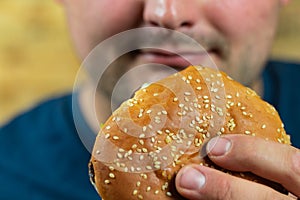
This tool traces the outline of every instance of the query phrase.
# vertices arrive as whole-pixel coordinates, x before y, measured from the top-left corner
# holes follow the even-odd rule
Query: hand
[[[267,141],[261,138],[242,135],[227,135],[225,136],[217,137],[210,140],[206,146],[206,150],[210,159],[216,164],[222,167],[230,170],[243,172],[250,171],[257,175],[281,184],[290,192],[299,198],[300,196],[300,150],[288,145],[284,145],[274,142]],[[277,199],[294,199],[290,196],[286,196],[266,186],[227,174],[217,170],[203,166],[197,165],[189,165],[180,170],[176,178],[176,187],[179,193],[186,198],[195,200],[201,199],[224,200],[245,200],[249,199],[253,200],[268,199],[272,200]]]

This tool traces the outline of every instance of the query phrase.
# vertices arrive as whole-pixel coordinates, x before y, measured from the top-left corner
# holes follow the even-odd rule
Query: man
[[[79,55],[83,60],[97,44],[114,35],[123,31],[141,27],[162,27],[181,32],[191,37],[204,46],[209,54],[220,69],[226,72],[238,81],[251,87],[277,106],[282,116],[286,118],[288,132],[295,138],[293,142],[299,147],[299,128],[296,127],[299,108],[297,104],[289,107],[294,94],[282,80],[281,75],[292,81],[297,80],[294,76],[300,71],[297,65],[281,63],[270,63],[262,78],[261,74],[267,60],[276,29],[278,15],[281,8],[288,0],[267,0],[263,1],[233,0],[229,1],[211,0],[126,0],[61,0],[67,16],[71,34]],[[17,194],[11,191],[11,186],[15,184],[25,199],[71,199],[96,198],[97,194],[88,187],[84,175],[85,171],[83,163],[87,161],[89,156],[76,136],[74,125],[69,124],[64,126],[50,122],[49,117],[41,110],[50,105],[42,105],[37,108],[37,112],[44,116],[49,124],[40,119],[37,114],[30,118],[26,114],[2,129],[0,153],[11,150],[0,164],[0,168],[8,172],[1,181],[8,184],[0,189],[0,196],[8,198],[18,198]],[[214,145],[209,154],[212,161],[221,166],[232,170],[243,171],[250,171],[268,179],[281,183],[284,187],[296,196],[300,197],[300,154],[299,149],[250,137],[233,135],[210,140]],[[184,168],[180,171],[176,179],[177,190],[188,199],[286,199],[290,198],[275,191],[265,186],[243,180],[203,166],[192,165]],[[137,62],[156,62],[178,67],[176,63],[166,54],[159,52],[145,52],[125,58],[127,66]],[[87,110],[88,105],[87,97],[89,90],[85,89],[78,93],[77,106],[81,112],[82,122],[86,128],[93,127],[95,132],[99,128],[96,121]],[[61,121],[69,121],[71,109],[67,106],[63,116],[59,116]],[[64,101],[71,102],[67,97],[50,102],[52,107]],[[41,130],[42,125],[53,130],[46,132],[35,131],[32,123]],[[57,118],[62,109],[55,107],[59,110],[52,115],[53,122],[57,122]],[[274,93],[275,82],[282,93]],[[197,61],[199,55],[188,55]],[[105,120],[103,116],[98,116],[101,122]],[[38,145],[34,150],[29,145]],[[29,133],[21,135],[22,130]],[[288,77],[284,76],[284,72],[289,73]],[[20,127],[14,130],[16,123]],[[21,124],[26,124],[26,128],[22,128]],[[26,174],[24,169],[31,171]]]

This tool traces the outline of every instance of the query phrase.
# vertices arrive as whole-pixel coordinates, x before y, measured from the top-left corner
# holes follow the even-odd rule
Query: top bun
[[[213,167],[240,177],[268,185],[281,192],[283,188],[279,184],[268,181],[251,173],[235,173],[215,166],[204,154],[200,154],[202,146],[213,136],[227,134],[243,134],[260,137],[268,140],[290,145],[289,137],[285,132],[282,122],[274,107],[264,101],[252,90],[233,80],[224,73],[212,69],[195,66],[191,66],[186,69],[137,91],[134,97],[123,103],[113,114],[104,125],[97,137],[94,147],[90,164],[90,173],[91,179],[100,195],[104,200],[155,199],[162,200],[183,198],[176,192],[174,185],[174,179],[178,171],[185,165],[194,163]]]

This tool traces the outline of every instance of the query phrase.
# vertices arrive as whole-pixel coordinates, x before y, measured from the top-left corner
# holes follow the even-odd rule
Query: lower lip
[[[206,53],[207,52],[199,53],[183,53],[179,55],[170,54],[172,55],[164,54],[159,54],[148,52],[144,52],[146,53],[140,53],[139,56],[139,60],[140,58],[143,62],[152,63],[157,63],[177,68],[179,69],[183,69],[190,65],[202,65],[209,66],[212,62],[212,60],[214,60],[215,53],[214,52],[210,52]]]

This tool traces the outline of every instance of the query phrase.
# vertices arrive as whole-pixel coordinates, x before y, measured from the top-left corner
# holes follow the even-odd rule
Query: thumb
[[[203,166],[194,164],[185,167],[180,170],[177,175],[175,182],[177,191],[183,196],[188,199],[197,200],[204,199],[221,200],[238,200],[242,199],[247,200],[254,199],[258,200],[263,199],[290,199],[290,198],[266,186],[243,179],[226,174],[220,171]]]

